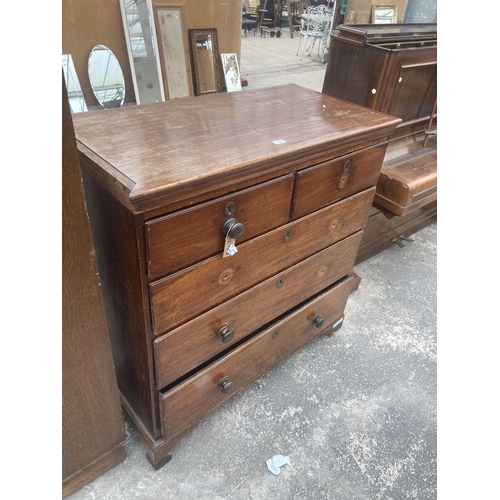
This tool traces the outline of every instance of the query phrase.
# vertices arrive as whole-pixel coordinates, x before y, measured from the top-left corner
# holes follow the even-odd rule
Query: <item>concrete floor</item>
[[[242,37],[240,64],[241,77],[248,80],[248,85],[242,89],[254,89],[290,83],[295,83],[314,90],[321,92],[327,64],[321,62],[321,54],[318,58],[317,45],[310,56],[304,54],[302,58],[297,53],[300,41],[297,33],[292,39],[288,28],[283,28],[281,37],[262,36],[257,32],[254,37],[252,33]]]
[[[333,338],[319,337],[233,398],[197,425],[193,431],[172,449],[173,460],[156,473],[146,459],[144,448],[126,415],[126,460],[70,496],[69,500],[112,499],[219,500],[226,499],[281,500],[318,500],[433,499],[437,498],[436,345],[437,302],[436,289],[437,257],[437,222],[414,234],[414,241],[401,248],[395,245],[357,266],[355,270],[362,279],[359,289],[349,297],[343,327]],[[281,38],[243,36],[240,66],[242,75],[250,83],[242,90],[292,82],[321,91],[325,69],[319,58],[309,57],[301,61],[295,55],[299,41],[284,30]],[[267,469],[266,460],[278,454],[290,457],[290,465],[283,466],[276,477]]]

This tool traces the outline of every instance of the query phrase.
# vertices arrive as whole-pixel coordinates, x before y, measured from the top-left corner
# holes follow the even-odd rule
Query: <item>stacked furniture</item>
[[[205,416],[320,334],[331,335],[342,326],[347,298],[360,282],[352,270],[371,206],[388,139],[402,120],[292,84],[264,89],[222,94],[75,115],[75,125],[89,212],[99,266],[122,403],[136,425],[151,463],[157,470],[171,458],[171,448]],[[295,110],[300,104],[302,120],[296,121]]]
[[[437,24],[375,24],[371,25],[339,25],[332,33],[327,67],[322,92],[402,119],[389,143],[378,183],[373,206],[361,246],[357,263],[367,258],[408,236],[434,220],[437,213]]]

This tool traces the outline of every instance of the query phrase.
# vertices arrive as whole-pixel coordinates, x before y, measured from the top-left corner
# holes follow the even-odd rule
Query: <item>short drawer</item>
[[[223,253],[225,237],[221,228],[227,220],[233,218],[244,225],[243,234],[237,239],[237,243],[241,243],[282,225],[288,221],[293,187],[293,176],[292,174],[258,185],[157,219],[146,222],[149,278],[154,279],[169,274],[219,253]]]
[[[342,317],[348,297],[352,289],[354,278],[349,277],[288,316],[265,330],[193,376],[164,393],[160,393],[160,400],[163,435],[167,442],[184,433],[197,422],[244,388],[294,353],[298,349],[322,332],[333,333],[332,326]]]
[[[292,207],[292,218],[297,218],[365,189],[376,185],[387,147],[387,141],[376,146],[368,148],[358,152],[340,157],[330,161],[305,169],[297,173],[296,186]]]
[[[362,236],[362,230],[351,236],[254,287],[154,341],[154,347],[157,388],[161,389],[197,367],[274,319],[351,272]]]
[[[249,289],[261,282],[358,231],[364,227],[373,199],[375,187],[351,197],[240,245],[236,254],[227,258],[218,255],[182,271],[150,284],[150,292],[153,326],[156,335],[165,332],[196,316]]]

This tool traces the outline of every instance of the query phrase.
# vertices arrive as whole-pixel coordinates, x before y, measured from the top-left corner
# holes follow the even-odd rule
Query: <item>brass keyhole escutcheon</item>
[[[284,241],[289,241],[292,235],[292,229],[290,228],[286,230],[284,236]]]
[[[343,167],[342,174],[340,177],[339,181],[338,186],[340,189],[344,188],[347,183],[351,166],[351,160],[346,160]]]
[[[276,286],[278,289],[282,287],[284,283],[284,277],[282,277],[277,281]]]
[[[279,333],[279,329],[275,331],[274,331],[272,335],[272,338],[275,339],[278,337]]]
[[[232,217],[235,213],[236,206],[234,202],[230,201],[232,202],[227,203],[224,210],[224,215],[227,217]]]

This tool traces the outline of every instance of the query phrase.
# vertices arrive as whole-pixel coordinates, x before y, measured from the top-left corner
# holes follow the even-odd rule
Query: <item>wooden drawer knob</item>
[[[313,318],[312,323],[315,324],[316,328],[320,328],[323,327],[325,321],[324,318],[319,315],[317,315]]]
[[[238,222],[235,218],[229,218],[224,224],[222,228],[222,232],[228,237],[232,239],[235,239],[239,237],[243,234],[244,228],[243,224]]]
[[[230,341],[234,338],[234,331],[230,329],[228,324],[224,322],[224,324],[220,326],[216,333],[217,336],[221,338],[223,343],[226,343]]]
[[[227,394],[231,392],[233,390],[234,386],[233,382],[229,381],[229,379],[227,376],[220,380],[220,381],[218,385],[221,389],[223,394]]]

